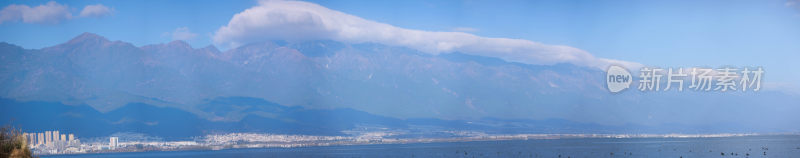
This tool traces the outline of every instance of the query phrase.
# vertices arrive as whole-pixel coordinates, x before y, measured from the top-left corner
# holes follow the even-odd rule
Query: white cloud
[[[111,15],[113,13],[113,9],[111,9],[101,4],[96,4],[94,5],[88,5],[84,7],[80,13],[80,16],[83,17],[102,17],[107,15]]]
[[[171,33],[169,33],[171,36],[173,40],[181,40],[185,41],[193,39],[198,36],[197,35],[197,34],[191,32],[188,27],[181,27],[179,28],[178,28],[174,31]]]
[[[51,24],[55,24],[60,22],[64,20],[71,19],[72,15],[69,11],[69,7],[65,5],[59,4],[53,1],[48,2],[48,3],[34,7],[32,7],[25,5],[17,5],[13,4],[6,7],[0,10],[0,23],[11,21],[18,21],[20,20],[25,23]]]
[[[479,30],[475,28],[465,27],[455,27],[457,28],[453,28],[452,31],[459,32],[476,32]]]
[[[214,42],[223,46],[236,47],[247,43],[278,39],[283,40],[332,40],[349,43],[378,43],[387,45],[408,47],[432,54],[455,52],[459,52],[467,54],[500,58],[508,61],[539,65],[547,65],[559,63],[567,63],[604,69],[611,64],[620,65],[631,68],[641,67],[636,63],[595,57],[586,51],[564,45],[551,45],[520,39],[482,37],[467,33],[459,32],[436,32],[401,28],[387,24],[375,22],[341,12],[329,9],[313,3],[294,1],[260,1],[258,5],[233,16],[227,25],[218,29],[213,38]]]
[[[785,4],[785,6],[789,7],[793,7],[798,6],[798,3],[800,3],[800,0],[787,0]]]
[[[0,23],[9,22],[21,21],[24,23],[49,24],[56,24],[62,21],[72,19],[73,17],[69,6],[58,3],[54,1],[51,1],[45,4],[33,7],[26,5],[22,5],[12,4],[0,10]],[[101,4],[97,4],[95,5],[91,5],[85,6],[81,12],[79,17],[100,17],[112,14],[113,10]]]
[[[800,0],[788,0],[785,2],[785,6],[796,10],[799,11],[800,11]],[[799,16],[800,16],[800,14],[795,14]]]

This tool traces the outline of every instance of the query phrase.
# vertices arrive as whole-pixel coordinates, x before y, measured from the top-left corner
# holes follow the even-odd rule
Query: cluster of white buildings
[[[53,131],[47,131],[36,133],[23,133],[23,135],[28,144],[36,154],[60,154],[83,153],[107,150],[113,150],[120,146],[118,137],[109,137],[108,145],[103,142],[98,142],[86,144],[82,144],[80,140],[76,138],[74,134],[70,133],[61,133],[57,130]]]
[[[110,137],[109,140],[109,148],[113,150],[114,149],[118,146],[119,142],[119,138],[117,137]]]
[[[29,146],[34,147],[41,146],[54,147],[61,146],[65,146],[73,144],[80,144],[79,140],[75,138],[74,134],[70,133],[60,134],[60,132],[56,130],[57,131],[46,131],[42,133],[22,133],[28,143]]]
[[[286,142],[284,143],[293,142],[302,142],[325,141],[350,140],[354,138],[350,137],[340,136],[323,136],[301,135],[290,135],[272,134],[250,133],[228,133],[230,134],[214,135],[207,135],[204,141],[213,144],[220,144],[240,142]]]

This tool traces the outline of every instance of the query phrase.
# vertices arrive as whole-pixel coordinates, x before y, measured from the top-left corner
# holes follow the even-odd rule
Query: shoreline
[[[79,155],[102,154],[131,153],[160,152],[193,151],[213,151],[239,149],[282,149],[314,147],[348,146],[371,145],[414,144],[441,143],[474,142],[503,141],[528,140],[547,140],[570,139],[639,139],[662,138],[687,139],[696,138],[723,138],[740,137],[763,136],[800,136],[798,133],[779,133],[763,134],[752,133],[748,134],[527,134],[505,135],[499,135],[475,137],[433,138],[384,138],[377,141],[358,141],[336,140],[328,142],[316,141],[276,142],[229,142],[219,143],[207,142],[190,145],[179,146],[172,148],[130,149],[129,147],[138,145],[151,144],[154,142],[129,142],[119,143],[126,146],[113,150],[101,150],[78,153],[34,154],[37,156],[62,156]],[[258,135],[271,135],[269,134],[255,134]],[[156,142],[159,143],[171,143],[169,142]],[[231,133],[234,134],[243,134],[241,133]]]

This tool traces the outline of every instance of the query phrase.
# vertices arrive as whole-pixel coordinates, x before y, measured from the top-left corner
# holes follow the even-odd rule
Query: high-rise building
[[[30,138],[28,133],[23,133],[24,140],[29,143],[30,141],[31,143]]]
[[[43,133],[37,133],[38,137],[37,138],[37,145],[44,144],[44,142],[45,138]]]
[[[60,141],[62,142],[66,142],[67,138],[66,139],[66,134],[61,134],[60,137]]]
[[[29,137],[31,137],[30,140],[29,144],[32,146],[36,144],[36,135],[37,137],[36,133],[29,133]]]
[[[53,135],[52,139],[53,137],[53,142],[55,143],[59,141],[60,141],[60,136],[59,131],[53,131]]]
[[[109,146],[111,149],[115,149],[117,147],[118,143],[118,137],[110,137],[110,141]]]
[[[44,144],[48,144],[52,143],[52,133],[54,132],[49,131],[45,131],[45,134],[44,132],[45,137]]]
[[[37,137],[36,133],[29,133],[28,136],[30,137],[29,141],[29,145],[32,146],[36,144],[36,135]]]
[[[75,143],[74,136],[74,134],[70,134],[72,133],[68,134],[67,144],[69,145],[73,145],[71,144]]]

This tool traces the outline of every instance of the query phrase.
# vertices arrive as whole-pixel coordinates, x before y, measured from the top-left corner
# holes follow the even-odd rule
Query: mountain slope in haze
[[[621,132],[620,128],[591,124],[579,123],[563,120],[545,120],[541,121],[519,120],[486,119],[466,121],[462,120],[420,119],[400,119],[380,116],[352,109],[308,109],[284,106],[256,98],[231,97],[213,99],[205,107],[215,113],[225,113],[233,110],[251,114],[245,116],[237,121],[210,121],[188,112],[173,107],[161,107],[139,103],[132,103],[105,113],[100,112],[86,105],[67,105],[50,102],[18,102],[6,99],[0,99],[0,106],[5,112],[0,118],[6,120],[30,132],[39,132],[49,130],[60,130],[64,133],[73,133],[83,138],[104,137],[119,133],[137,133],[172,140],[215,134],[237,132],[253,132],[281,134],[326,135],[349,135],[344,131],[361,130],[369,130],[364,128],[377,128],[381,131],[410,131],[406,133],[418,136],[429,137],[437,132],[450,131],[475,131],[501,134],[528,133],[610,133]],[[220,106],[236,104],[240,106]]]
[[[656,126],[662,131],[680,131],[693,132],[726,129],[733,131],[800,131],[800,117],[792,113],[800,110],[800,97],[765,89],[758,93],[674,92],[641,93],[633,89],[617,94],[609,93],[604,87],[605,73],[600,70],[568,64],[534,65],[506,62],[500,59],[462,54],[457,52],[432,55],[405,48],[368,43],[360,44],[348,44],[332,41],[275,42],[253,43],[222,52],[212,46],[196,49],[181,41],[139,47],[120,41],[111,41],[99,35],[85,33],[65,43],[41,49],[26,49],[7,43],[0,43],[0,97],[22,102],[32,101],[57,102],[72,105],[88,105],[103,115],[134,104],[145,104],[157,107],[167,107],[190,113],[203,121],[218,122],[263,121],[270,116],[283,114],[287,111],[272,111],[235,102],[220,103],[215,98],[241,97],[262,99],[281,105],[306,109],[351,109],[390,118],[430,118],[448,120],[481,120],[485,118],[540,120],[554,119],[613,126],[636,125]],[[343,128],[332,120],[327,125],[335,129]],[[299,112],[297,119],[315,119],[306,115]],[[376,123],[393,124],[389,120]],[[714,125],[727,125],[723,129]],[[682,125],[674,127],[667,124]]]
[[[564,69],[573,69],[572,73],[581,77],[562,76],[561,72],[544,69],[537,70],[512,66],[488,67],[476,62],[454,62],[446,58],[426,55],[409,49],[371,44],[347,45],[330,41],[314,41],[302,43],[257,43],[222,52],[213,49],[193,49],[181,41],[138,47],[120,41],[110,41],[98,35],[86,33],[66,43],[38,50],[18,50],[18,55],[4,59],[7,64],[2,78],[13,82],[6,82],[4,94],[6,98],[39,101],[57,101],[69,103],[85,103],[103,112],[112,110],[127,103],[138,102],[179,107],[184,110],[197,112],[194,106],[204,103],[205,99],[229,96],[237,96],[261,98],[286,105],[299,105],[315,108],[348,107],[398,117],[421,117],[478,118],[495,114],[499,112],[506,113],[509,106],[518,107],[531,105],[525,102],[541,96],[562,96],[563,91],[552,87],[558,86],[602,92],[602,85],[596,82],[582,82],[587,78],[601,79],[600,72],[563,64]],[[570,82],[581,83],[577,85],[565,84]],[[573,95],[595,95],[589,93]]]
[[[249,115],[236,122],[217,122],[204,119],[194,114],[173,107],[160,107],[139,103],[132,103],[105,113],[100,112],[86,105],[67,105],[49,102],[18,102],[6,99],[0,100],[0,105],[5,111],[2,120],[13,120],[13,123],[29,131],[61,130],[77,133],[84,137],[102,137],[121,132],[139,133],[171,139],[182,139],[209,134],[236,132],[259,132],[283,134],[332,135],[343,135],[342,131],[354,129],[358,125],[378,125],[398,129],[407,127],[403,120],[374,115],[360,111],[349,109],[316,110],[282,106],[277,104],[254,98],[219,98],[212,101],[214,103],[222,103],[234,101],[238,104],[249,106],[244,110],[259,113],[255,115]],[[275,115],[264,115],[271,112]]]
[[[308,109],[284,106],[256,98],[231,97],[213,99],[205,106],[205,110],[223,113],[234,111],[252,114],[243,116],[239,121],[211,121],[180,109],[169,107],[161,107],[139,103],[131,103],[106,113],[102,113],[86,105],[67,105],[50,102],[18,102],[6,99],[0,99],[0,108],[4,109],[4,115],[0,116],[1,120],[11,120],[13,124],[22,128],[29,132],[40,132],[50,130],[59,130],[63,133],[72,133],[81,138],[92,138],[105,137],[122,133],[133,133],[151,137],[169,140],[182,140],[210,134],[222,134],[234,132],[251,132],[281,134],[357,136],[359,132],[391,131],[399,134],[391,137],[454,137],[452,131],[476,132],[492,134],[572,134],[590,133],[597,134],[633,133],[650,133],[661,134],[681,132],[692,127],[676,125],[679,129],[637,125],[611,126],[577,122],[560,119],[536,120],[487,118],[472,120],[446,120],[431,118],[401,119],[380,116],[352,109]],[[741,132],[729,127],[723,127],[716,129],[695,132],[702,133]],[[237,106],[220,106],[222,105],[239,105]]]

